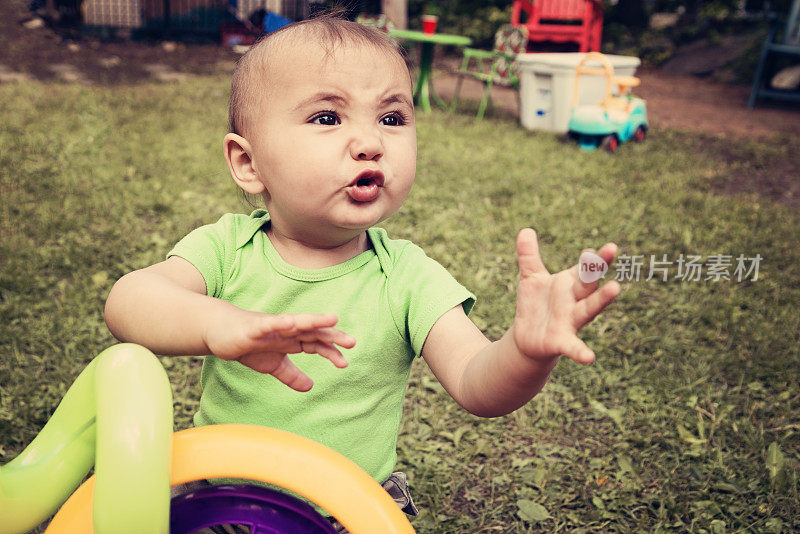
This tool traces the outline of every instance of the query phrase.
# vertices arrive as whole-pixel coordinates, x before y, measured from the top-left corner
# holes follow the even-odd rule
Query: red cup
[[[431,34],[435,33],[438,20],[438,16],[434,15],[422,15],[422,23],[423,33],[427,34]]]

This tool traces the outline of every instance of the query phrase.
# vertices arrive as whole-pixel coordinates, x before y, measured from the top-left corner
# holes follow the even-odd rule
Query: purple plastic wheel
[[[226,525],[241,525],[249,528],[250,534],[336,534],[335,530],[329,522],[308,504],[290,495],[264,487],[244,485],[238,486],[212,486],[174,497],[171,502],[170,525],[170,534],[186,534],[208,527]]]

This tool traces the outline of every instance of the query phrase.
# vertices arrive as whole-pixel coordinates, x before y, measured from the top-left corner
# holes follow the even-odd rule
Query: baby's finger
[[[340,351],[334,346],[330,344],[318,341],[311,341],[309,342],[301,342],[300,344],[302,352],[309,354],[317,354],[328,359],[338,368],[345,368],[349,364]]]
[[[305,374],[287,357],[283,357],[280,363],[276,369],[270,373],[280,381],[292,389],[301,392],[309,391],[313,385],[313,381]]]
[[[251,339],[246,351],[252,354],[266,354],[270,353],[283,354],[292,354],[301,352],[300,347],[300,340],[295,337],[284,337],[281,332],[271,332],[262,336]]]
[[[280,359],[285,357],[285,353],[276,351],[265,350],[261,352],[252,352],[239,357],[236,361],[260,373],[267,374],[271,374],[277,367]]]
[[[617,281],[610,281],[578,303],[575,310],[575,320],[578,326],[581,327],[590,322],[618,296],[621,291],[621,287]]]
[[[591,248],[582,250],[579,260],[578,265],[574,266],[575,279],[573,287],[573,294],[579,299],[583,299],[595,290],[599,284],[599,280],[607,274],[608,265],[612,262],[618,250],[617,244],[610,242],[602,246],[598,252]]]
[[[569,269],[573,278],[572,292],[576,299],[580,300],[585,298],[595,290],[599,284],[599,280],[607,262],[598,256],[594,249],[588,248],[581,252],[578,263]]]
[[[520,276],[522,278],[536,274],[543,273],[547,274],[547,271],[541,259],[536,232],[530,228],[524,228],[519,233],[517,237],[516,246]]]
[[[272,333],[290,331],[295,328],[295,319],[290,315],[284,314],[278,315],[262,314],[257,316],[257,320],[253,321],[250,333],[250,338],[258,338]]]
[[[352,336],[340,330],[333,328],[322,328],[305,332],[300,332],[294,337],[303,342],[321,341],[325,343],[338,345],[344,348],[353,348],[356,343],[356,339]]]
[[[335,326],[338,321],[338,317],[334,314],[316,314],[304,313],[302,314],[294,314],[290,315],[294,322],[294,327],[286,331],[281,335],[292,336],[299,332]]]
[[[584,365],[592,363],[595,358],[595,353],[581,340],[577,337],[574,337],[564,348],[563,346],[562,354],[566,357]]]
[[[602,246],[597,253],[606,263],[610,264],[616,256],[618,252],[618,247],[614,242],[609,242]]]

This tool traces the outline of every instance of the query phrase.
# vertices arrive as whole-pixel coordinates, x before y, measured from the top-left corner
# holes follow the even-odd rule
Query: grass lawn
[[[760,198],[717,196],[709,184],[762,165],[772,157],[799,158],[798,140],[734,142],[655,129],[643,145],[624,144],[616,155],[583,152],[549,134],[526,132],[510,119],[494,118],[475,125],[471,117],[436,114],[418,117],[419,157],[416,184],[403,210],[384,224],[392,236],[414,240],[479,296],[472,318],[489,337],[497,339],[513,320],[516,272],[514,238],[522,226],[536,228],[545,264],[553,271],[574,264],[581,250],[615,240],[628,264],[641,255],[641,276],[613,265],[608,275],[622,277],[623,295],[582,334],[599,356],[591,367],[560,361],[544,391],[523,409],[503,418],[482,420],[459,409],[420,361],[413,370],[399,444],[401,468],[407,471],[422,514],[412,522],[419,533],[524,532],[799,532],[798,467],[800,463],[800,259],[797,212]],[[112,283],[124,273],[160,260],[171,245],[195,226],[215,221],[226,211],[249,212],[226,173],[220,142],[225,132],[228,79],[204,78],[180,84],[90,89],[67,85],[0,85],[0,303],[0,464],[10,461],[35,437],[85,363],[113,341],[102,320],[103,303]],[[176,427],[187,428],[199,401],[199,358],[162,358],[174,389]],[[699,281],[678,279],[678,259],[697,254],[704,265]],[[707,278],[714,255],[730,255],[729,280]],[[737,257],[751,258],[761,255],[757,280],[752,272],[736,280]],[[652,259],[665,262],[667,279],[648,277]],[[716,155],[723,144],[743,157],[735,163]]]

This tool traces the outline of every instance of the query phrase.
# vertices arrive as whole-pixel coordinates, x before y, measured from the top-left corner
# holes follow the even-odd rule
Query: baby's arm
[[[491,343],[467,317],[460,306],[448,311],[434,324],[423,347],[422,355],[444,387],[459,404],[473,414],[488,417],[504,415],[524,405],[541,390],[561,354],[586,365],[594,360],[594,354],[577,336],[577,331],[603,310],[619,293],[620,285],[613,281],[598,289],[598,283],[582,283],[578,277],[577,266],[552,275],[548,273],[540,258],[535,232],[527,228],[521,232],[517,240],[517,250],[520,274],[514,323],[500,340]],[[597,253],[609,264],[616,253],[616,245],[608,243]]]
[[[285,355],[303,352],[322,355],[339,368],[348,364],[337,347],[352,348],[356,340],[333,327],[339,319],[331,314],[272,315],[244,310],[222,300],[206,296],[205,280],[197,269],[185,259],[174,256],[165,261],[123,276],[113,287],[106,302],[105,313],[106,322],[113,335],[121,341],[138,343],[159,354],[172,355],[200,355],[213,354],[225,360],[235,360],[259,372],[271,374],[290,387],[299,391],[306,391],[312,387],[312,380],[297,368]]]

